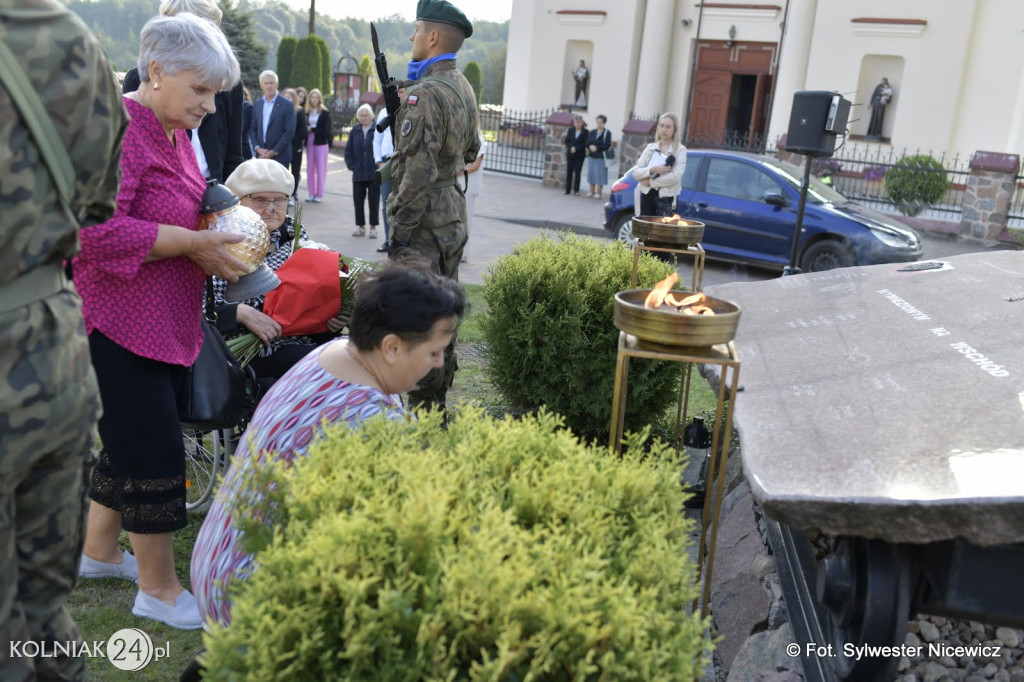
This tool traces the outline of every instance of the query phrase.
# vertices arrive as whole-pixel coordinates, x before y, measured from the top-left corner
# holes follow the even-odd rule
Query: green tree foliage
[[[258,74],[265,69],[282,70],[278,64],[277,48],[286,36],[306,36],[308,32],[308,9],[294,9],[281,0],[220,0],[227,24],[231,15],[242,34],[250,27],[255,32],[237,44],[228,27],[222,25],[238,55],[246,84],[254,89],[258,84]],[[159,0],[70,0],[68,4],[99,37],[116,69],[125,70],[135,65],[138,54],[138,37],[144,23],[158,12]],[[483,102],[501,103],[503,89],[505,54],[508,36],[508,22],[501,23],[480,21],[474,23],[474,34],[464,45],[458,56],[460,67],[474,60],[480,65],[483,78]],[[316,19],[316,34],[325,41],[333,58],[330,63],[332,68],[339,57],[351,56],[358,63],[358,55],[372,53],[369,22],[353,18],[340,19],[325,15],[321,12]],[[393,75],[403,78],[411,55],[410,35],[414,24],[397,15],[374,20],[382,47]],[[236,23],[245,19],[244,25]]]
[[[364,87],[364,91],[371,92],[381,92],[380,85],[376,76],[376,68],[372,57],[367,54],[360,61],[358,67],[358,73],[363,76]]]
[[[371,419],[360,428],[330,427],[299,465],[287,467],[279,463],[257,469],[237,499],[235,513],[259,568],[231,585],[232,623],[228,628],[211,627],[204,639],[206,675],[213,679],[363,680],[373,682],[404,680],[697,680],[709,662],[711,645],[702,636],[707,623],[688,609],[696,595],[695,566],[688,547],[694,524],[680,513],[684,503],[674,451],[658,445],[646,451],[637,437],[621,458],[582,444],[546,412],[519,420],[497,420],[469,407],[444,431],[438,411],[414,420]]]
[[[293,87],[303,86],[308,90],[321,87],[322,70],[321,63],[321,53],[315,36],[310,35],[298,41],[292,71],[292,82],[289,84]]]
[[[900,211],[909,216],[915,216],[930,205],[939,202],[949,189],[951,184],[941,163],[928,155],[915,155],[901,158],[885,175],[887,193]]]
[[[221,0],[219,5],[223,13],[221,27],[235,52],[241,69],[243,83],[253,92],[259,93],[259,75],[266,67],[266,59],[269,48],[257,38],[253,14],[251,9],[243,9],[233,0]]]
[[[279,43],[277,51],[277,66],[276,70],[280,83],[284,86],[291,87],[292,83],[292,73],[295,54],[299,40],[293,36],[284,36]]]
[[[496,48],[488,52],[482,68],[483,76],[483,84],[481,96],[483,102],[490,104],[501,104],[503,100],[507,45],[502,44],[500,48]]]
[[[325,99],[329,98],[333,91],[333,64],[328,46],[324,39],[318,36],[313,36],[315,40],[320,53],[321,75],[321,82],[320,89]]]
[[[584,439],[608,439],[619,331],[613,326],[615,292],[629,289],[633,254],[623,243],[600,241],[565,233],[556,238],[540,237],[527,241],[496,263],[485,277],[485,298],[490,309],[480,324],[487,343],[488,376],[509,405],[526,411],[544,406],[564,416],[569,427]],[[631,360],[625,429],[635,431],[656,421],[675,399],[680,375],[662,362]],[[673,267],[641,252],[639,264],[638,282],[652,284],[669,274]]]
[[[463,74],[472,87],[476,97],[477,104],[481,104],[482,86],[482,75],[480,66],[476,61],[472,61],[467,64],[463,70]]]

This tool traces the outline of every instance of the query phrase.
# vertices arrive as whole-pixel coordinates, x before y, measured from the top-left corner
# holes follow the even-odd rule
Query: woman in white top
[[[656,132],[656,141],[648,145],[641,154],[631,174],[638,182],[636,190],[635,211],[636,215],[667,216],[674,214],[676,199],[679,193],[686,160],[686,148],[678,142],[679,126],[677,115],[670,113],[660,116]]]
[[[330,113],[323,101],[322,95],[319,89],[314,88],[308,92],[305,106],[308,134],[306,146],[307,152],[307,178],[308,194],[307,201],[321,202],[324,196],[326,172],[329,150],[333,143],[333,136]]]

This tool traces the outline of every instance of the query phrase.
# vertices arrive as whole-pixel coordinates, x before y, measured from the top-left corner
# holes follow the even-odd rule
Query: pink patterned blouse
[[[121,158],[122,177],[115,214],[109,221],[81,229],[81,251],[74,261],[74,281],[83,302],[83,312],[87,334],[96,329],[122,347],[138,355],[171,364],[190,366],[198,355],[203,336],[200,324],[205,276],[199,267],[183,256],[144,262],[157,239],[158,223],[176,225],[195,230],[199,223],[199,210],[205,185],[186,131],[176,130],[173,145],[153,111],[126,96],[123,101],[131,119],[124,135]]]
[[[195,542],[191,563],[191,585],[200,611],[206,620],[228,626],[231,619],[228,586],[232,581],[245,578],[254,568],[254,559],[240,547],[241,532],[234,527],[235,501],[247,478],[272,458],[292,462],[296,457],[305,455],[324,427],[336,423],[354,426],[371,417],[383,413],[394,420],[406,417],[399,395],[387,395],[377,389],[346,382],[336,378],[321,367],[318,362],[320,353],[335,343],[347,343],[346,339],[339,339],[315,349],[298,362],[279,380],[262,400],[250,424],[239,443],[228,470]]]

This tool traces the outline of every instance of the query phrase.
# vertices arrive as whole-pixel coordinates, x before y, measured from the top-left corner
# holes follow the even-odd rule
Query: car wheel
[[[805,251],[801,260],[801,269],[805,272],[815,272],[856,265],[856,258],[849,246],[839,241],[832,239],[826,239],[811,244]]]
[[[637,240],[633,237],[632,226],[632,221],[633,215],[630,213],[623,213],[616,217],[613,227],[613,233],[616,240],[625,244],[631,248],[635,246]]]

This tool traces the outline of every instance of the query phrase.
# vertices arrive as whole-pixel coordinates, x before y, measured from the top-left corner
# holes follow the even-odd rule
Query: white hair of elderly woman
[[[240,66],[224,34],[216,25],[191,13],[181,13],[173,16],[158,16],[151,19],[145,24],[140,35],[140,52],[138,62],[139,75],[143,82],[149,82],[149,65],[154,62],[160,65],[166,74],[175,75],[187,70],[198,72],[204,82],[216,86],[218,90],[230,90],[240,79]]]
[[[223,13],[215,0],[163,0],[160,5],[158,14],[166,16],[173,16],[183,12],[191,13],[219,25],[223,17]]]
[[[362,103],[358,108],[356,112],[357,118],[359,114],[364,112],[370,115],[372,119],[374,113],[372,107],[367,103]]]

